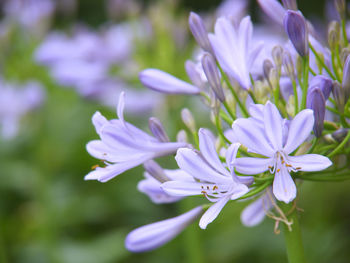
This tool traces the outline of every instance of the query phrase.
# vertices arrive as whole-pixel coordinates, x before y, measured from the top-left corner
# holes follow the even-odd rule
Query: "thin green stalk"
[[[258,102],[254,94],[251,89],[249,90],[248,91],[248,92],[254,103],[254,104],[258,104]]]
[[[342,27],[342,32],[345,46],[348,46],[349,44],[347,37],[346,28],[346,22],[344,18],[341,23]]]
[[[298,102],[298,98],[297,87],[295,79],[293,77],[292,82],[294,97],[294,104],[295,116],[298,112],[298,108],[299,108]]]
[[[309,56],[306,56],[302,58],[303,64],[303,73],[302,90],[302,98],[300,110],[302,110],[306,108],[307,93],[308,87],[308,83],[309,65]]]
[[[221,127],[221,122],[219,116],[220,115],[216,115],[215,117],[216,127],[218,131],[219,137],[223,142],[224,143],[226,143],[231,144],[231,143],[225,136],[223,132],[222,125]]]
[[[262,184],[262,185],[257,187],[250,191],[248,193],[237,199],[235,200],[239,200],[248,198],[254,196],[259,193],[266,189],[267,187],[271,185],[272,182],[270,181],[265,182],[267,183]]]
[[[318,75],[311,69],[313,68],[309,67],[309,70],[312,75],[314,76]]]
[[[309,46],[312,51],[314,54],[317,60],[322,66],[326,71],[332,78],[332,79],[336,80],[336,77],[334,75],[326,65],[323,60],[324,59],[321,59],[317,52],[311,44],[309,41]]]
[[[221,108],[219,113],[221,118],[230,126],[233,124],[233,120],[229,118],[225,112],[224,112]]]
[[[236,92],[232,86],[227,76],[223,70],[219,67],[221,74],[223,77],[226,83],[239,106],[241,110],[244,117],[249,117],[248,111],[247,110],[238,97],[237,93]]]
[[[291,226],[291,232],[287,225],[283,223],[283,230],[285,241],[287,256],[289,263],[305,263],[306,261],[304,255],[304,250],[302,242],[301,229],[300,229],[297,211],[292,203],[288,204],[283,203],[279,201],[279,205],[287,217],[289,221],[292,221],[293,223]]]
[[[328,157],[331,157],[335,155],[341,151],[349,140],[350,138],[350,133],[349,131],[347,135],[344,139],[329,155],[328,153]]]
[[[334,71],[336,77],[339,82],[341,82],[341,77],[340,79],[339,73],[337,69],[338,68],[335,61],[336,57],[334,56],[336,56],[335,52],[332,52],[332,54],[331,58],[332,64]]]
[[[235,120],[236,118],[235,114],[234,114],[229,106],[225,100],[223,103],[223,104],[225,108],[229,114],[232,119]]]

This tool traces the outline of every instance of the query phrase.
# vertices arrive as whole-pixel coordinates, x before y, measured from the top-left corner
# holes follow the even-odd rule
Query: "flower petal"
[[[227,166],[231,172],[232,173],[234,173],[234,165],[236,158],[237,153],[240,146],[240,143],[234,143],[230,145],[226,152],[226,160]]]
[[[130,232],[126,238],[125,243],[126,248],[130,251],[135,252],[140,252],[149,251],[157,248],[165,244],[177,236],[185,228],[190,224],[199,216],[203,213],[203,208],[200,206],[191,210],[186,213],[179,216],[154,223],[140,227]]]
[[[216,151],[214,142],[212,136],[208,130],[201,128],[198,133],[199,137],[199,148],[201,153],[205,159],[213,168],[217,170],[221,173],[225,175],[228,175],[227,171],[223,166],[220,160]]]
[[[140,80],[144,86],[153,90],[160,92],[172,94],[191,94],[195,95],[200,93],[200,89],[197,87],[175,77],[167,73],[157,69],[147,69],[142,71],[139,75]]]
[[[282,201],[286,203],[288,203],[295,199],[297,191],[296,186],[292,178],[287,169],[283,166],[281,167],[277,166],[278,169],[277,169],[273,183],[273,193],[277,200]]]
[[[205,229],[206,229],[207,225],[213,221],[218,215],[222,209],[230,199],[230,196],[226,196],[222,198],[210,207],[203,215],[200,220],[199,224],[200,228]]]
[[[233,123],[232,127],[236,136],[241,144],[247,147],[249,151],[264,155],[265,156],[272,157],[275,152],[269,144],[268,140],[264,133],[253,120],[245,119],[242,118],[237,120]]]
[[[101,113],[97,111],[93,116],[92,118],[92,122],[95,127],[97,133],[100,134],[100,132],[103,126],[108,123],[108,121]]]
[[[237,184],[234,188],[231,195],[231,200],[234,200],[242,196],[248,192],[249,191],[248,187],[244,184]]]
[[[317,154],[304,154],[306,155],[294,156],[288,156],[288,160],[291,165],[295,168],[300,171],[318,171],[323,170],[327,168],[332,165],[332,163],[330,159],[324,156]]]
[[[175,158],[179,167],[197,179],[209,182],[212,182],[226,184],[232,183],[232,179],[228,177],[222,175],[209,166],[198,153],[191,149],[186,148],[182,148],[178,150]]]
[[[167,181],[161,185],[161,188],[168,194],[174,196],[184,196],[201,195],[203,190],[204,189],[208,188],[213,190],[214,184],[204,184],[199,182],[195,182],[175,181]]]
[[[264,123],[265,131],[266,135],[274,148],[276,151],[282,149],[282,127],[283,121],[281,116],[278,110],[275,105],[268,101],[265,106],[264,109]]]
[[[271,158],[263,158],[247,157],[243,157],[241,158],[237,158],[235,162],[235,169],[240,173],[248,175],[258,174],[264,172],[270,168],[268,166],[272,165],[273,159]]]
[[[291,122],[289,128],[288,137],[286,143],[284,147],[285,154],[289,154],[295,150],[301,143],[305,141],[310,134],[312,129],[313,129],[314,124],[314,120],[313,111],[309,109],[305,109],[298,113]]]

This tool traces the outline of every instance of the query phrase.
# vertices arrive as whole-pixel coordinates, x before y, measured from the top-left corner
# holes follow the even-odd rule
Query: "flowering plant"
[[[182,119],[188,131],[179,131],[176,142],[171,142],[160,121],[153,116],[149,121],[151,136],[123,119],[125,94],[121,93],[117,109],[118,118],[109,121],[97,112],[93,117],[93,122],[100,139],[88,143],[87,150],[93,156],[104,161],[105,167],[96,167],[84,179],[105,182],[131,168],[143,164],[146,171],[146,178],[139,185],[139,190],[146,194],[156,203],[175,202],[185,197],[203,195],[208,202],[180,216],[144,226],[133,231],[126,237],[126,246],[130,251],[139,252],[155,249],[171,240],[189,224],[200,217],[199,226],[204,229],[219,216],[220,212],[228,202],[245,201],[249,203],[241,215],[242,223],[247,226],[255,226],[266,216],[276,221],[275,232],[279,233],[279,225],[283,223],[289,262],[305,262],[297,212],[298,208],[297,202],[302,181],[334,181],[350,179],[344,156],[348,158],[350,148],[346,147],[350,138],[349,128],[350,108],[348,101],[350,94],[350,48],[346,31],[346,15],[345,0],[336,0],[334,4],[341,20],[330,23],[328,46],[321,44],[312,25],[297,8],[296,1],[290,0],[282,1],[283,5],[276,0],[258,0],[261,7],[279,27],[283,27],[289,42],[275,40],[273,48],[255,38],[251,18],[247,16],[236,22],[227,15],[217,19],[213,33],[208,33],[200,16],[194,13],[189,15],[189,27],[202,51],[200,62],[187,61],[186,71],[192,83],[188,83],[158,69],[144,69],[139,76],[143,85],[153,90],[169,94],[183,94],[201,97],[210,110],[208,114],[215,127],[215,134],[205,128],[197,129],[195,121],[189,110],[182,110]],[[174,155],[179,169],[173,170],[162,169],[153,159]]]

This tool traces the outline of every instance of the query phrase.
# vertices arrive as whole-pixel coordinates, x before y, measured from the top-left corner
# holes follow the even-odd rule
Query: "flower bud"
[[[177,142],[182,142],[187,143],[188,141],[188,139],[187,134],[185,130],[181,130],[177,133],[176,138]]]
[[[335,0],[334,3],[335,3],[335,7],[340,16],[341,20],[345,20],[346,12],[346,5],[345,0]]]
[[[328,31],[328,42],[331,50],[335,50],[335,48],[339,45],[340,37],[340,25],[337,21],[333,21],[329,24]]]
[[[340,129],[339,129],[332,133],[332,138],[338,142],[338,143],[342,142],[347,135],[349,131],[349,129],[347,128],[342,128]]]
[[[149,128],[152,133],[159,141],[164,142],[168,142],[170,141],[160,120],[154,117],[151,117],[149,120]]]
[[[301,13],[302,12],[296,11],[288,10],[284,18],[284,27],[287,34],[294,47],[300,56],[303,57],[307,56],[309,51],[308,42],[308,32],[306,23],[305,19]]]
[[[263,63],[263,69],[264,77],[268,80],[270,87],[271,85],[269,78],[269,75],[272,68],[274,67],[271,61],[272,60],[266,59],[265,59]]]
[[[146,161],[143,165],[148,174],[152,176],[153,178],[162,183],[163,183],[170,180],[169,179],[165,174],[163,168],[158,165],[155,161],[152,160]]]
[[[202,64],[204,72],[208,80],[208,81],[216,96],[221,102],[225,101],[225,98],[223,90],[221,85],[221,81],[218,70],[215,60],[211,54],[207,53],[203,55],[202,60]]]
[[[290,10],[298,11],[296,10],[298,10],[297,5],[297,4],[296,0],[282,0],[282,3],[285,9]]]
[[[346,104],[350,96],[350,55],[348,55],[346,59],[344,64],[343,71],[342,87],[344,91],[345,100],[344,103]]]
[[[314,120],[315,118],[313,130],[316,137],[320,137],[322,134],[323,129],[324,125],[325,110],[326,102],[322,92],[320,88],[315,88],[310,91],[312,92],[308,92],[307,99],[307,108],[312,109],[314,114]]]
[[[192,83],[197,87],[201,89],[203,89],[205,85],[205,84],[200,74],[196,68],[196,64],[193,61],[187,60],[185,64],[185,66],[186,72]]]
[[[344,65],[347,58],[350,54],[350,49],[348,48],[344,48],[341,50],[340,57],[341,61],[343,65]]]
[[[200,16],[193,12],[191,12],[189,18],[189,26],[192,33],[197,42],[202,49],[208,52],[213,54],[211,45],[208,37],[208,33],[206,29],[203,21],[200,17]]]
[[[272,50],[272,57],[276,66],[276,68],[280,70],[281,66],[282,66],[283,56],[283,48],[279,45],[275,46]]]
[[[287,51],[286,50],[283,54],[283,65],[286,72],[288,76],[291,80],[295,80],[295,73],[294,64],[291,56],[289,52]]]
[[[153,250],[165,244],[175,238],[179,234],[190,224],[196,219],[203,214],[204,210],[201,206],[199,206],[179,216],[147,225],[138,228],[129,233],[125,241],[125,245],[128,250],[134,252],[141,252]]]
[[[335,102],[339,112],[342,113],[344,112],[345,102],[345,98],[344,91],[340,84],[336,81],[333,84],[333,88],[332,92],[334,97]]]
[[[319,76],[316,76],[311,80],[310,85],[308,90],[310,93],[313,89],[318,88],[321,90],[326,101],[328,99],[333,88],[333,80],[328,77],[321,75],[317,75]]]
[[[273,89],[277,87],[278,85],[279,80],[279,76],[276,68],[272,68],[270,71],[269,76],[269,81]]]
[[[182,108],[181,114],[182,120],[187,127],[190,131],[195,133],[196,132],[196,128],[195,121],[190,111],[186,108],[184,108],[183,110]]]

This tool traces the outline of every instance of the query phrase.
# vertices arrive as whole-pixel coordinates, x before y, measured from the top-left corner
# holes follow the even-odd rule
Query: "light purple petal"
[[[247,119],[237,119],[232,126],[233,130],[239,141],[243,145],[248,148],[249,151],[261,154],[265,156],[272,157],[275,152],[269,144],[268,140],[264,133],[255,123],[255,121]]]
[[[234,143],[230,145],[226,152],[226,160],[227,166],[231,172],[232,173],[234,173],[234,168],[233,168],[236,158],[237,153],[240,146],[240,143]]]
[[[211,134],[208,130],[204,129],[201,128],[198,133],[199,137],[199,148],[201,153],[205,159],[213,168],[217,170],[224,175],[228,175],[227,171],[223,166],[220,160],[216,151],[214,142]]]
[[[248,192],[249,190],[247,186],[243,184],[236,184],[231,194],[231,200],[234,200],[242,196]]]
[[[190,224],[198,217],[202,214],[203,210],[201,206],[199,206],[182,215],[169,219],[161,221],[151,224],[143,226],[134,230],[128,234],[125,241],[125,245],[128,250],[134,252],[140,252],[149,251],[157,248],[165,244],[177,236],[185,228]]]
[[[268,101],[265,106],[264,109],[264,124],[266,135],[274,148],[276,151],[282,149],[282,125],[283,123],[282,118],[278,110],[275,105]]]
[[[232,183],[232,179],[228,177],[224,176],[220,174],[214,170],[204,161],[200,155],[193,150],[185,148],[182,148],[177,151],[177,154],[175,158],[177,162],[179,167],[196,178],[203,181],[219,183],[226,184]]]
[[[329,158],[326,157],[318,154],[304,154],[306,155],[294,156],[288,156],[288,162],[295,168],[301,168],[296,170],[301,171],[310,171],[308,172],[314,171],[318,171],[323,170],[327,168],[332,165],[332,163]]]
[[[298,113],[291,122],[289,128],[288,137],[286,143],[284,147],[285,154],[289,154],[295,150],[299,145],[305,141],[310,134],[313,128],[314,124],[314,120],[313,111],[309,109],[305,109]]]
[[[197,182],[193,182],[175,181],[167,181],[161,185],[161,188],[168,194],[174,196],[186,196],[199,195],[204,194],[201,192],[208,188],[207,187],[211,190],[216,185],[214,184],[209,184]]]
[[[263,158],[247,157],[243,157],[241,158],[237,158],[235,162],[235,169],[240,173],[248,175],[258,174],[267,171],[271,165],[272,167],[273,162],[273,158]]]
[[[230,196],[226,196],[222,198],[210,207],[203,215],[200,220],[199,224],[200,228],[205,229],[206,229],[207,225],[213,221],[214,221],[222,209],[230,199]]]
[[[195,95],[200,93],[200,89],[167,73],[157,69],[147,69],[142,71],[139,75],[140,80],[144,86],[156,91],[165,93],[174,94],[191,94]]]
[[[283,21],[285,14],[286,11],[280,3],[276,0],[258,0],[258,2],[261,7],[266,14],[275,22],[282,26],[283,26]]]
[[[108,121],[101,113],[97,111],[93,116],[92,118],[92,122],[95,127],[97,133],[100,134],[100,132],[103,126],[107,124],[108,122]]]
[[[119,96],[119,99],[117,107],[117,115],[119,119],[126,128],[125,124],[124,115],[125,99],[125,92],[121,92]]]
[[[282,201],[286,203],[288,203],[295,199],[297,191],[296,186],[292,178],[287,169],[283,166],[281,167],[277,166],[278,169],[277,169],[273,183],[273,193],[277,200]]]

